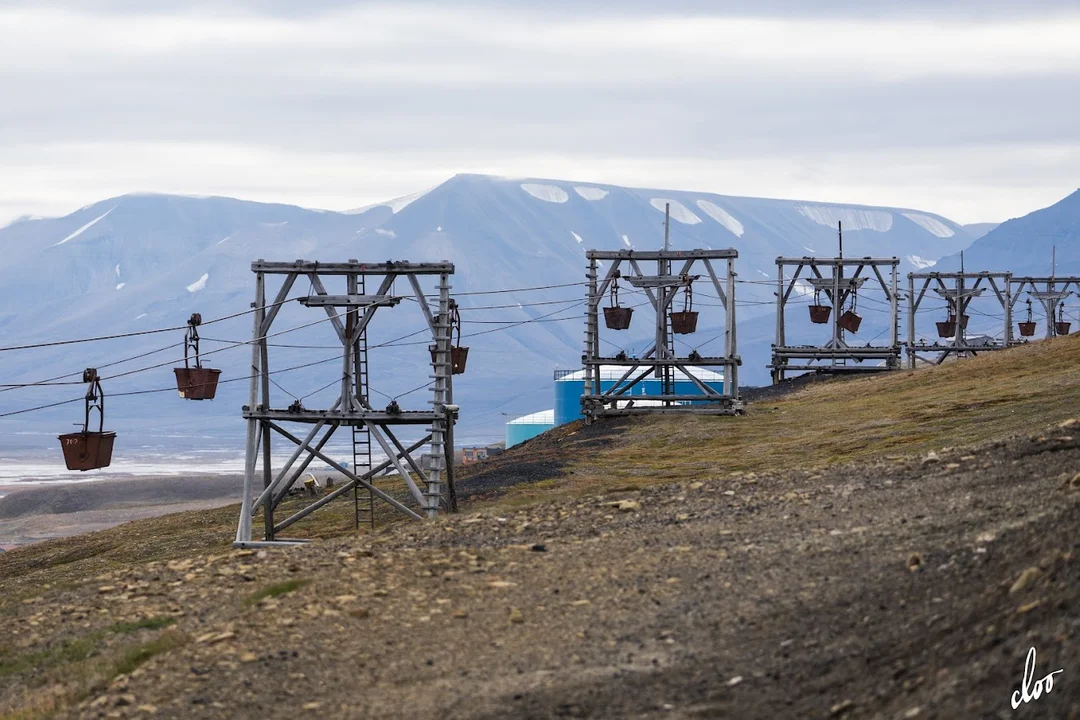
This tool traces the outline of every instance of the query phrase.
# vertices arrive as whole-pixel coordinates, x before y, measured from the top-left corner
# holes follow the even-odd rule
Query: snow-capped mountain
[[[670,245],[676,249],[737,247],[741,321],[755,325],[740,332],[745,383],[764,382],[770,323],[778,255],[835,255],[837,222],[843,222],[845,256],[899,256],[904,273],[965,249],[972,239],[961,226],[941,216],[919,210],[735,197],[696,192],[634,189],[593,183],[460,175],[426,192],[346,213],[218,198],[130,195],[98,202],[61,218],[20,220],[0,230],[0,284],[8,301],[0,309],[0,346],[133,332],[182,325],[193,311],[209,320],[247,310],[253,298],[252,260],[449,260],[455,263],[454,292],[460,294],[469,351],[469,372],[455,379],[456,400],[463,406],[461,438],[499,436],[504,413],[515,415],[550,406],[552,369],[579,365],[585,250],[662,247],[665,203],[671,210]],[[176,347],[104,370],[109,424],[120,429],[156,428],[164,432],[237,436],[242,433],[238,407],[246,401],[247,382],[224,383],[213,403],[184,402],[168,393],[115,397],[116,393],[165,388],[173,382],[169,363],[183,356]],[[180,343],[182,331],[109,341],[0,353],[0,384],[32,382]],[[421,335],[372,352],[372,386],[389,398],[427,381],[426,339]],[[336,339],[326,322],[275,338],[279,345],[309,345],[315,348],[275,347],[271,366],[284,368],[333,357]],[[331,362],[276,375],[282,406],[301,396],[308,407],[324,407],[333,388],[307,395],[332,381],[338,369]],[[78,403],[0,420],[6,443],[19,431],[62,431],[82,417]],[[0,391],[0,413],[82,396],[77,385]],[[371,328],[373,345],[422,329],[419,313],[405,304],[380,316]],[[700,332],[679,340],[711,350],[721,312],[708,287],[698,287],[694,303],[703,313]],[[203,327],[203,352],[251,338],[251,318],[247,316]],[[223,369],[222,379],[246,377],[249,350],[242,347],[208,356],[205,364]],[[288,305],[274,326],[285,329],[318,320],[319,311]],[[649,331],[606,335],[609,350],[643,348]],[[162,369],[109,379],[118,372],[159,363]],[[536,287],[549,289],[470,295],[476,292]],[[423,392],[402,399],[423,408]],[[643,302],[625,287],[628,304]],[[292,295],[307,294],[300,282]]]
[[[1052,256],[1056,247],[1057,275],[1080,275],[1080,189],[1052,205],[1003,223],[979,238],[964,252],[965,269],[973,270],[1012,271],[1015,275],[1048,276],[1052,268]],[[959,268],[959,257],[951,257],[942,261],[942,265],[951,268]]]

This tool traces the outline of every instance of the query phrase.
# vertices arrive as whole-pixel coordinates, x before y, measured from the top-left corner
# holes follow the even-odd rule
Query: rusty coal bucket
[[[633,308],[625,307],[604,307],[604,314],[606,327],[615,330],[625,330],[629,328],[633,311]]]
[[[838,325],[848,331],[853,333],[857,333],[862,321],[862,317],[849,310],[843,313],[837,320]]]
[[[469,347],[457,346],[450,347],[451,370],[452,374],[462,374],[465,372],[467,359],[469,350]],[[436,363],[436,350],[430,350],[432,363]]]
[[[956,325],[955,320],[950,320],[948,321],[940,321],[936,323],[939,337],[946,338],[955,337]]]
[[[1068,335],[1070,330],[1071,324],[1070,322],[1059,321],[1055,323],[1055,331],[1057,335],[1061,336]]]
[[[966,330],[968,326],[969,316],[965,314],[961,316],[961,328]],[[951,317],[950,318],[955,322],[955,317]]]
[[[698,316],[698,311],[683,311],[681,312],[671,312],[670,316],[672,332],[676,334],[688,334],[696,332]]]
[[[1024,337],[1029,337],[1034,336],[1036,329],[1036,323],[1030,321],[1028,322],[1022,322],[1018,323],[1020,335]]]
[[[812,323],[819,324],[824,324],[828,323],[832,310],[831,306],[817,305],[810,305],[809,308],[810,319]]]
[[[174,368],[179,396],[184,399],[195,400],[213,399],[215,396],[218,379],[222,371],[217,369],[203,368]]]
[[[67,470],[85,471],[107,467],[111,464],[111,458],[116,432],[81,432],[59,435]]]

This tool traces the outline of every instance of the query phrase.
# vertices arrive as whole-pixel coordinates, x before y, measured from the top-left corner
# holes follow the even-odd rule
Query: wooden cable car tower
[[[1052,271],[1050,276],[1035,277],[1031,276],[1012,276],[1010,283],[1013,305],[1025,290],[1030,298],[1034,298],[1042,304],[1045,314],[1045,337],[1049,338],[1069,334],[1071,325],[1064,317],[1064,300],[1072,294],[1080,295],[1080,276],[1056,276],[1056,246],[1052,255]],[[1032,337],[1035,333],[1035,325],[1031,315],[1029,298],[1028,305],[1027,322],[1019,324],[1021,337]]]
[[[782,382],[790,371],[835,373],[860,372],[898,369],[901,365],[898,320],[898,258],[843,258],[842,227],[838,226],[839,252],[836,258],[804,257],[778,257],[776,261],[778,272],[777,284],[776,331],[770,365],[773,383]],[[857,334],[863,318],[856,313],[858,293],[869,280],[876,281],[889,304],[889,344],[859,346],[848,341],[847,333]],[[785,310],[801,280],[814,295],[815,301],[808,309],[812,324],[830,325],[830,338],[821,345],[787,345]],[[883,274],[882,269],[888,269],[888,277]],[[866,360],[877,364],[863,365]],[[862,274],[867,271],[872,272],[872,276]],[[822,304],[823,297],[830,305]]]
[[[453,357],[460,359],[460,369],[464,370],[464,348],[452,348],[450,282],[455,266],[449,262],[319,263],[309,261],[269,262],[260,259],[251,264],[256,277],[256,289],[249,403],[242,408],[247,427],[244,493],[234,547],[269,546],[299,542],[278,537],[287,527],[348,492],[361,489],[412,518],[432,517],[449,504],[448,481],[452,486],[452,465],[447,462],[449,436],[457,407],[452,404]],[[302,305],[325,310],[342,345],[341,392],[328,410],[306,409],[298,401],[288,408],[274,408],[271,400],[268,331],[297,279],[308,279],[315,294],[298,299]],[[385,408],[374,408],[366,387],[367,363],[366,331],[378,309],[396,307],[403,298],[389,294],[397,277],[406,280],[432,334],[431,361],[419,366],[433,368],[431,409],[405,410],[394,400]],[[275,509],[314,459],[319,459],[348,479],[343,485],[285,519],[276,520]],[[322,451],[326,443],[341,426],[363,430],[374,440],[389,459],[375,466],[347,468]],[[416,506],[410,507],[373,484],[373,477],[393,467],[406,486]],[[296,446],[286,463],[275,472],[271,465],[271,440],[276,434]],[[403,425],[428,427],[428,435],[407,447],[399,440],[392,428]],[[437,277],[438,306],[432,309],[421,287],[420,276]],[[263,540],[253,540],[252,520],[260,508],[263,513]],[[267,278],[284,277],[273,302],[267,303]],[[344,279],[344,294],[330,295],[323,279]],[[425,469],[414,457],[414,452],[427,445],[431,457]],[[360,287],[373,279],[379,280],[375,294],[361,294]],[[285,429],[290,423],[311,428],[304,434]],[[358,455],[354,436],[354,458]]]
[[[738,391],[738,357],[735,323],[735,249],[678,251],[665,249],[660,251],[608,251],[588,250],[586,327],[583,359],[585,380],[581,401],[583,414],[589,422],[602,416],[674,412],[720,415],[737,414],[743,410]],[[644,292],[655,314],[653,321],[654,340],[640,357],[628,357],[624,352],[612,357],[600,356],[599,308],[607,293],[611,290],[611,307],[604,307],[605,323],[608,329],[625,330],[629,328],[633,308],[620,307],[616,288],[620,278]],[[677,355],[672,335],[696,332],[698,313],[692,309],[692,283],[703,276],[690,274],[697,263],[703,269],[725,310],[723,355],[705,357],[694,351],[684,357]],[[723,391],[717,391],[690,371],[695,367],[721,367],[723,371]],[[601,369],[604,365],[626,368],[621,377],[609,389],[602,389]],[[633,394],[631,390],[650,375],[660,379],[661,393]],[[678,394],[674,391],[676,369],[698,389],[701,394]],[[723,281],[714,268],[713,261],[727,262],[727,274]],[[639,261],[656,262],[656,274],[645,275]],[[599,274],[599,262],[609,262],[602,279]],[[682,310],[674,310],[676,298],[682,294]]]
[[[940,365],[950,354],[956,357],[975,356],[978,352],[997,350],[1009,347],[1012,343],[1012,313],[1016,298],[1012,293],[1012,274],[1008,272],[971,272],[963,270],[963,253],[961,253],[961,270],[957,272],[941,272],[909,273],[907,333],[907,367],[914,370],[917,360]],[[989,338],[969,338],[967,328],[969,319],[968,308],[974,298],[982,296],[986,289],[992,290],[1003,311],[1003,329],[1001,340]],[[930,289],[947,302],[947,317],[935,323],[938,337],[932,344],[916,343],[916,315],[923,300]],[[938,356],[935,360],[919,356],[919,352],[937,352]]]

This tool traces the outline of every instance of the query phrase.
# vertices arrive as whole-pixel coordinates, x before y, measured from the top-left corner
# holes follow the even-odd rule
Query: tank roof
[[[530,424],[553,425],[555,421],[553,409],[536,412],[513,419],[508,421],[507,424],[517,425],[518,424]]]
[[[607,381],[607,380],[618,381],[626,372],[627,368],[619,365],[602,365],[600,369],[600,380]],[[690,372],[697,378],[705,382],[723,382],[723,374],[703,368],[690,368]],[[584,370],[578,370],[560,378],[555,382],[578,381],[583,381],[585,377]],[[673,376],[675,380],[688,380],[686,374],[678,368],[673,368]],[[643,371],[639,368],[632,376]]]

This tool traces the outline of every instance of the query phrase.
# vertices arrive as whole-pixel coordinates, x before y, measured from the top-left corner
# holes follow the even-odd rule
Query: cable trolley
[[[104,410],[104,395],[97,370],[93,368],[86,368],[83,374],[83,382],[89,383],[87,393],[84,399],[85,404],[84,423],[80,432],[58,435],[62,449],[67,469],[82,471],[104,468],[110,466],[112,453],[116,432],[103,430]],[[90,431],[90,413],[95,408],[99,414],[99,427],[97,431]]]
[[[193,313],[188,321],[184,340],[185,364],[183,368],[174,368],[179,396],[183,399],[190,400],[214,399],[216,393],[216,389],[221,370],[202,367],[199,352],[199,336],[197,328],[202,322],[201,314]],[[194,367],[190,367],[189,352],[194,356]]]

